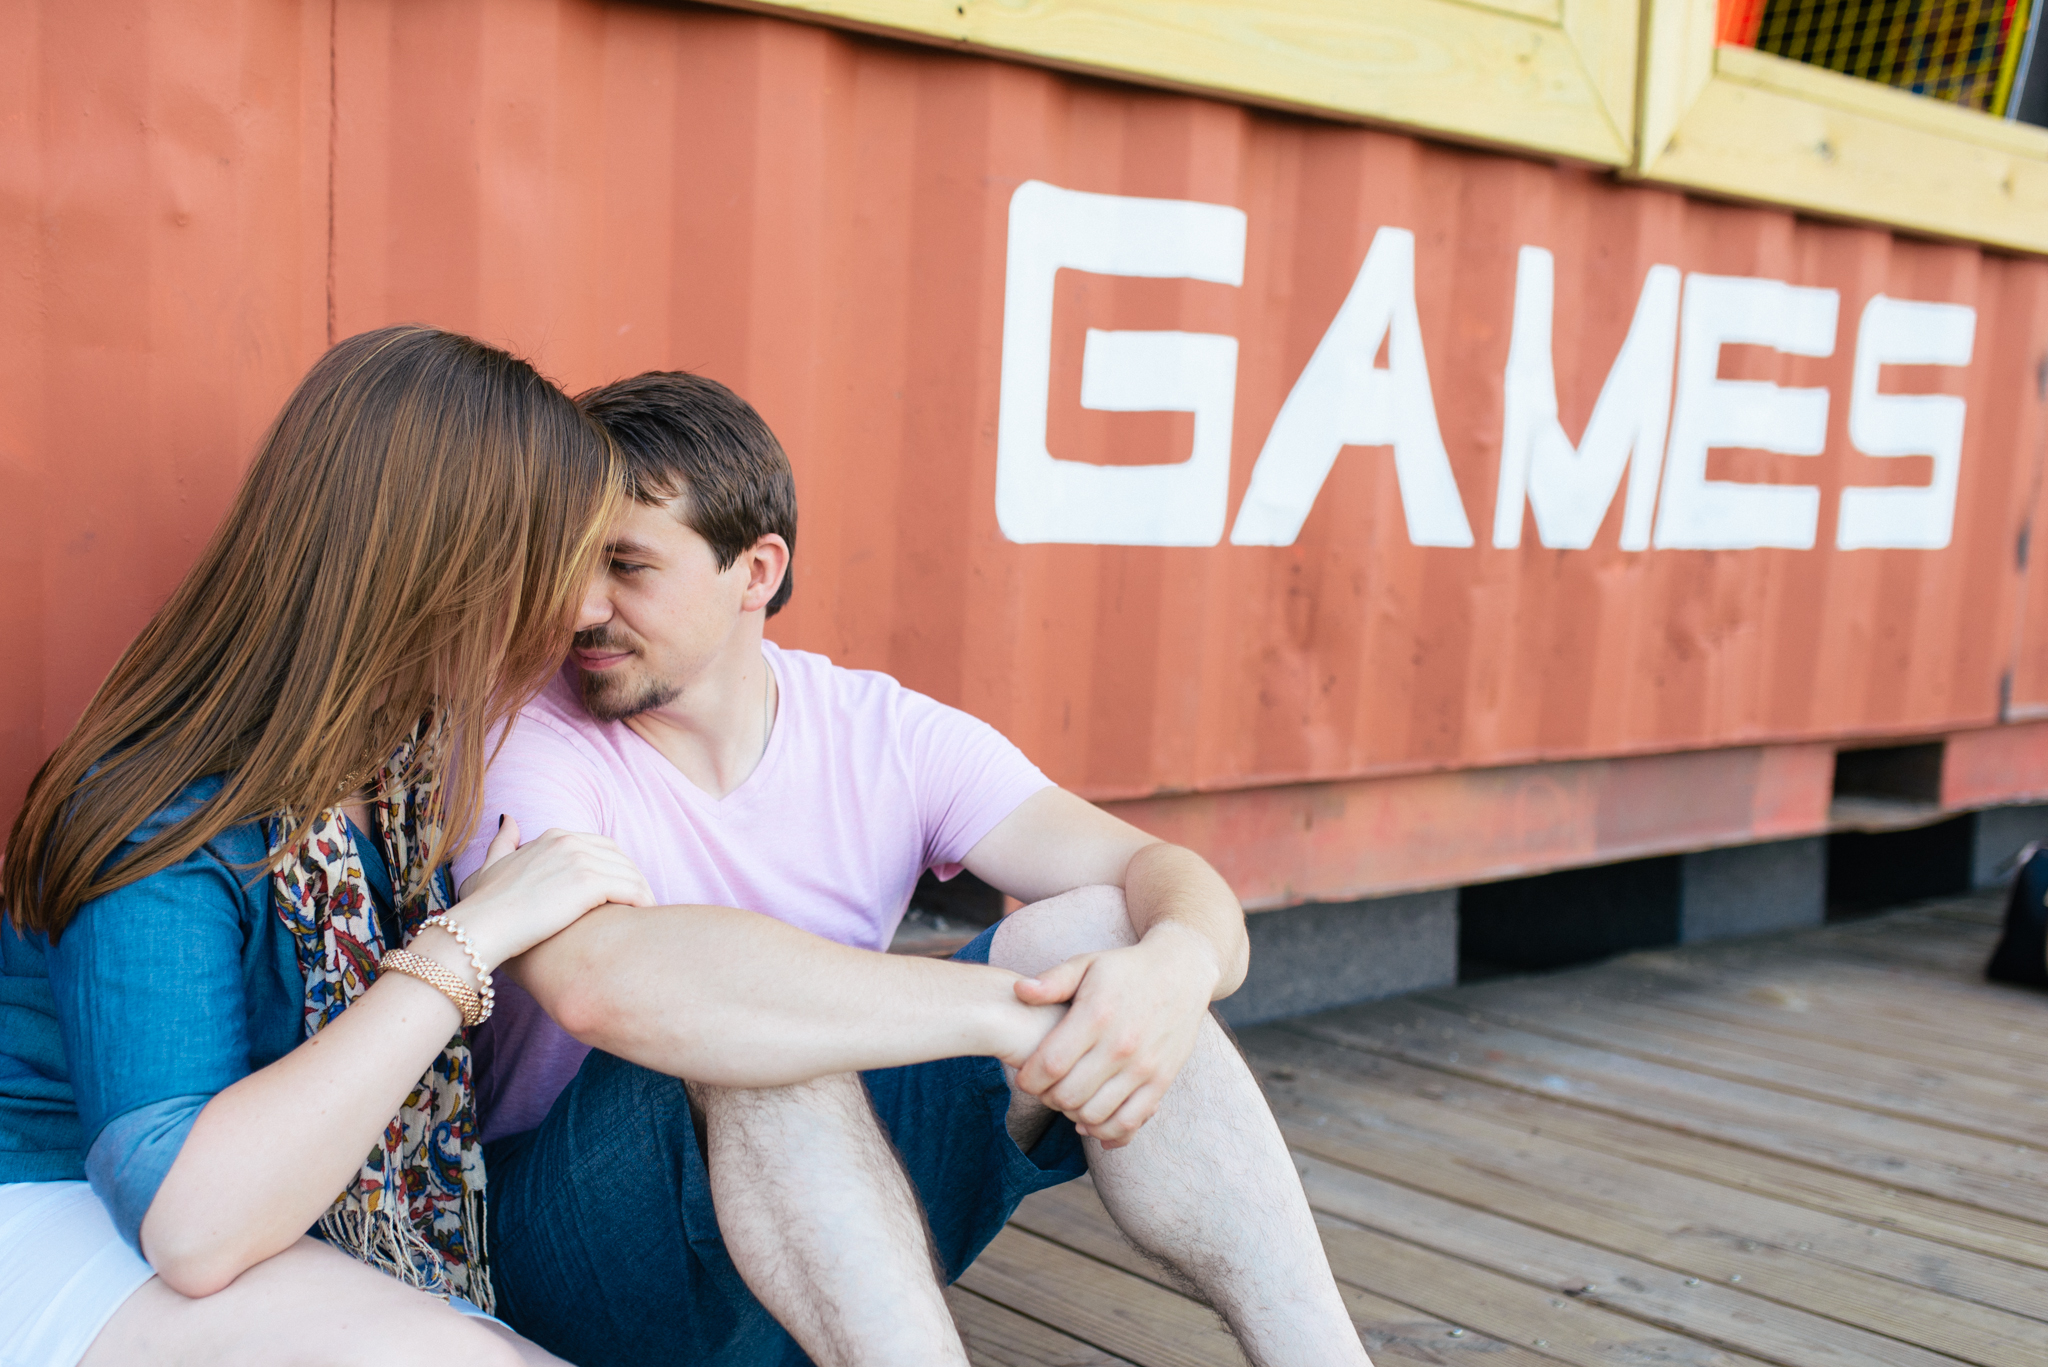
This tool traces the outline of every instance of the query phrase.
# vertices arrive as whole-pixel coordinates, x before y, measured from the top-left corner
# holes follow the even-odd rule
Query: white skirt
[[[121,1239],[102,1203],[83,1181],[0,1184],[0,1367],[74,1367],[121,1304],[154,1275],[149,1265]]]
[[[146,1261],[122,1240],[101,1202],[84,1181],[0,1184],[0,1367],[74,1367],[119,1307],[155,1274]],[[503,1323],[459,1296],[449,1302],[460,1313]]]

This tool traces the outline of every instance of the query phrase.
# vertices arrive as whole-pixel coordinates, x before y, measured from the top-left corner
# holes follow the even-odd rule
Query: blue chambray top
[[[273,908],[263,866],[269,851],[262,821],[229,827],[179,863],[85,904],[55,944],[0,923],[0,1183],[88,1179],[127,1242],[137,1247],[142,1220],[201,1109],[214,1094],[286,1054],[301,1041],[304,985],[291,935]],[[136,843],[190,814],[220,790],[218,775],[194,781],[129,838]],[[390,916],[393,890],[377,842],[353,831],[379,918]]]

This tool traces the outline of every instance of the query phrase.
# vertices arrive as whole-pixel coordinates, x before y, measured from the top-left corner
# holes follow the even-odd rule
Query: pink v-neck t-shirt
[[[752,775],[721,800],[701,790],[627,724],[596,722],[582,709],[571,665],[522,711],[486,777],[483,829],[454,864],[459,879],[479,867],[499,812],[515,819],[525,839],[553,828],[608,835],[637,863],[660,903],[725,905],[761,912],[840,943],[875,951],[886,947],[925,868],[951,877],[972,847],[1049,780],[992,726],[902,686],[885,674],[839,668],[823,656],[766,645],[763,650],[779,689],[779,706],[766,751]],[[478,1098],[486,1140],[537,1127],[588,1053],[514,984],[500,984],[496,1012],[477,1040]]]

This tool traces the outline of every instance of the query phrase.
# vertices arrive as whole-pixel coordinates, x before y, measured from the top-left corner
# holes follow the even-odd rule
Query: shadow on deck
[[[1865,921],[1763,940],[1634,954],[1592,967],[1426,994],[1247,1030],[1242,1041],[1272,1100],[1323,1228],[1332,1264],[1375,1362],[1534,1367],[1555,1363],[1908,1367],[1951,1362],[2036,1367],[2048,1362],[2048,995],[1987,985],[1979,972],[1996,936],[1997,896],[1928,902]],[[1217,1321],[1125,1246],[1090,1189],[1077,1183],[1031,1200],[950,1295],[976,1364],[1006,1367],[1200,1367],[1243,1362]]]

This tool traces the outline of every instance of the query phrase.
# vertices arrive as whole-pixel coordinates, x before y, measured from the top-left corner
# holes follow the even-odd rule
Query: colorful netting
[[[2008,116],[2034,7],[2033,0],[1723,0],[1719,39],[1978,110]]]

